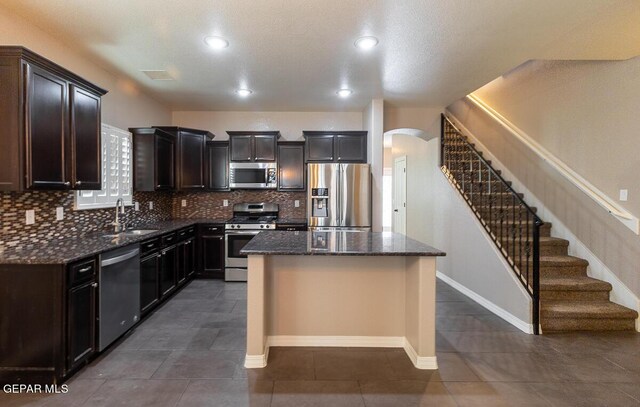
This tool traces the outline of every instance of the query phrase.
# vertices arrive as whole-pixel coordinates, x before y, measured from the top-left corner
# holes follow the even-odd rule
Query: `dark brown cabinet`
[[[177,249],[178,255],[177,282],[179,286],[184,284],[195,272],[195,241],[193,237],[187,240],[179,243]]]
[[[141,315],[145,314],[153,308],[160,300],[159,283],[159,269],[161,254],[155,252],[150,255],[141,259],[140,266],[140,305]]]
[[[228,131],[230,142],[230,157],[232,162],[274,162],[276,159],[276,149],[277,141],[280,136],[279,131],[258,131],[254,132],[238,131]]]
[[[367,131],[304,131],[303,134],[305,138],[305,162],[332,162],[355,163],[367,163]]]
[[[213,191],[225,191],[229,190],[229,143],[224,141],[211,141],[206,143],[206,189]]]
[[[172,246],[162,250],[159,265],[160,295],[162,299],[167,296],[176,288],[177,282],[177,246]]]
[[[96,351],[97,300],[97,270],[95,258],[68,265],[68,271],[70,286],[67,297],[67,366],[66,371],[71,371],[88,360]]]
[[[129,130],[133,135],[134,189],[138,191],[173,190],[177,187],[175,180],[176,174],[175,158],[176,156],[176,140],[175,136],[162,130],[154,128],[130,128]]]
[[[225,252],[224,243],[224,224],[204,224],[199,226],[199,244],[200,244],[197,276],[203,278],[224,278],[224,257]]]
[[[0,141],[3,147],[0,152],[0,191],[87,189],[101,189],[100,115],[100,98],[107,92],[48,60],[22,47],[0,46]]]
[[[305,191],[306,177],[304,157],[304,152],[305,142],[278,142],[278,190],[283,191]]]
[[[277,224],[276,226],[276,230],[281,231],[307,231],[308,227],[306,223],[289,223],[285,224]]]

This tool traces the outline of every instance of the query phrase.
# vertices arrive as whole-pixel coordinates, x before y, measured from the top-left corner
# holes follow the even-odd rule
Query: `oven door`
[[[248,268],[248,263],[247,256],[239,253],[246,244],[256,235],[261,231],[228,231],[225,235],[225,268]]]

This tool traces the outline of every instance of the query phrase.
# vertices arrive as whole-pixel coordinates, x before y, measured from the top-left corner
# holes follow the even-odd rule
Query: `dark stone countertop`
[[[378,233],[374,232],[317,231],[306,232],[280,231],[269,231],[260,233],[245,246],[239,253],[249,255],[338,255],[361,256],[446,256],[444,252],[400,234],[389,232]]]
[[[299,224],[307,224],[307,219],[305,218],[279,218],[276,220],[276,224],[278,225]]]
[[[41,244],[25,245],[13,248],[0,248],[0,265],[19,264],[67,264],[90,256],[95,255],[128,245],[154,238],[176,230],[198,224],[211,223],[225,223],[226,219],[175,219],[138,225],[133,229],[153,229],[158,231],[144,235],[130,236],[118,238],[108,238],[103,236],[110,231],[89,233],[84,235],[73,236]]]

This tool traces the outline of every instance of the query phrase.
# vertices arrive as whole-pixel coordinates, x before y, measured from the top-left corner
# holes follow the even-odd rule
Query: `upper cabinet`
[[[205,189],[205,150],[207,141],[214,138],[213,134],[207,131],[177,127],[155,127],[176,136],[177,143],[176,158],[177,178],[177,189],[182,190],[201,190]]]
[[[107,92],[52,62],[22,47],[0,46],[0,141],[2,145],[0,152],[0,191],[47,190],[89,189],[101,190],[100,127],[101,97]]]
[[[134,190],[139,191],[176,190],[204,190],[206,186],[205,169],[205,152],[207,140],[211,139],[215,136],[208,131],[173,127],[132,128],[128,129],[133,133],[134,169]]]
[[[228,131],[230,142],[230,157],[232,162],[272,162],[276,161],[276,150],[277,140],[280,136],[279,131],[257,131],[253,132],[241,131]]]
[[[305,148],[306,162],[326,162],[349,163],[367,163],[367,131],[302,131],[305,138]]]
[[[214,191],[225,191],[229,190],[229,142],[225,141],[211,141],[206,143],[206,189]]]
[[[305,182],[306,180],[305,173],[304,152],[305,142],[287,142],[279,142],[277,146],[278,150],[278,190],[283,191],[305,191]]]

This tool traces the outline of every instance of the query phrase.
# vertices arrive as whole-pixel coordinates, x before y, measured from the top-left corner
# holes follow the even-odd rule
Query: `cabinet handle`
[[[88,271],[92,269],[92,266],[89,266],[78,270],[78,273],[83,273]]]
[[[161,185],[159,184],[155,187],[157,188],[161,188]]]
[[[185,245],[189,245],[193,242],[189,241],[185,243]]]
[[[64,182],[64,185],[68,187],[71,185],[70,181],[66,181],[68,182]]]
[[[81,186],[82,185],[82,181],[78,181],[74,184],[77,186]]]
[[[157,257],[160,258],[162,257],[162,254],[158,254]]]
[[[98,287],[98,283],[96,282],[92,283],[91,286],[95,288]]]
[[[150,248],[154,247],[154,243],[151,243],[146,245],[147,248]]]

